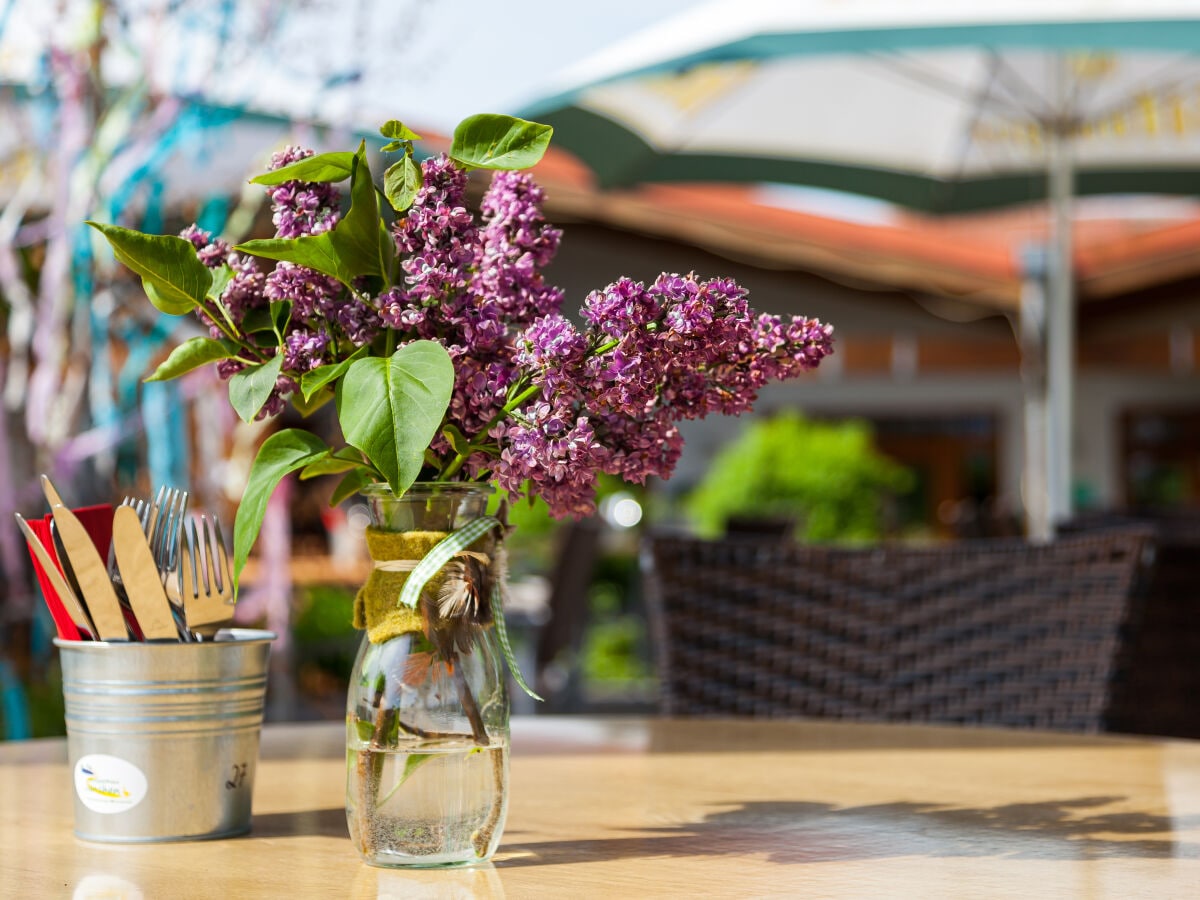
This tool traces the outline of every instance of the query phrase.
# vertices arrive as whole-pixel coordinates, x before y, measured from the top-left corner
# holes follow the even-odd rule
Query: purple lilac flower
[[[283,374],[277,378],[275,387],[264,405],[256,415],[256,420],[261,420],[278,415],[286,408],[291,395],[299,389],[299,382],[287,375]]]
[[[307,323],[313,323],[333,319],[336,311],[336,301],[343,288],[337,280],[308,268],[281,261],[265,279],[264,294],[269,301],[289,301],[292,305],[292,319]]]
[[[598,472],[605,468],[610,454],[608,449],[598,442],[587,416],[575,416],[572,411],[541,401],[523,410],[525,422],[500,426],[494,432],[501,440],[502,449],[494,470],[498,485],[518,497],[526,490],[544,499],[554,517],[585,517],[595,512],[595,486]]]
[[[495,174],[481,202],[481,211],[484,225],[479,256],[476,262],[478,270],[475,289],[480,295],[495,298],[501,305],[505,316],[516,329],[540,316],[559,312],[563,297],[561,290],[546,283],[540,272],[551,260],[557,251],[562,232],[548,225],[541,210],[545,194],[528,173],[503,171]]]
[[[516,365],[502,359],[483,361],[471,355],[461,354],[455,361],[455,385],[448,412],[450,419],[467,435],[482,433],[502,409],[507,399],[508,391],[516,382],[520,374]]]
[[[683,440],[668,410],[664,409],[654,416],[644,419],[611,414],[603,419],[603,439],[612,451],[603,471],[617,476],[630,483],[644,484],[649,477],[669,478],[682,452]]]
[[[445,331],[461,331],[461,318],[467,303],[466,290],[469,284],[478,241],[478,232],[472,215],[466,207],[466,173],[443,155],[423,161],[423,184],[407,214],[395,224],[394,233],[398,250],[403,256],[404,286],[391,290],[381,309],[383,321],[391,327],[411,329],[418,337],[433,338],[442,336]]]
[[[285,337],[283,369],[289,372],[304,373],[330,361],[323,357],[330,344],[330,336],[321,330],[309,331],[302,328],[291,330]]]
[[[582,314],[585,320],[602,335],[609,338],[621,338],[632,330],[639,329],[656,320],[660,312],[656,296],[645,288],[641,283],[622,277],[602,291],[594,291],[586,298]]]
[[[541,384],[544,396],[548,399],[578,377],[577,371],[584,358],[586,350],[586,340],[573,324],[560,314],[550,314],[537,319],[515,339],[517,351],[514,362],[529,373]]]
[[[518,337],[516,361],[543,391],[543,401],[552,401],[555,419],[546,418],[545,406],[535,405],[521,414],[530,423],[499,430],[503,479],[525,473],[533,492],[545,495],[548,483],[540,462],[553,446],[553,439],[564,421],[588,422],[588,436],[595,449],[587,455],[589,464],[631,482],[642,483],[649,477],[669,477],[683,448],[676,421],[718,412],[736,414],[750,408],[760,388],[772,378],[793,377],[815,366],[831,349],[831,329],[812,319],[794,319],[787,325],[777,317],[754,315],[746,300],[746,291],[730,279],[697,280],[694,276],[664,274],[648,287],[625,277],[588,297],[582,314],[590,329],[580,336],[559,317],[542,318]],[[550,504],[555,515],[574,514],[587,507],[579,498],[580,482],[568,480],[575,494],[553,487],[563,505]]]
[[[209,268],[218,268],[224,263],[230,251],[230,245],[225,241],[218,239],[214,240],[210,232],[204,231],[194,224],[185,229],[179,235],[192,244],[200,261]]]
[[[269,188],[267,192],[273,203],[273,220],[278,238],[290,238],[319,233],[332,229],[340,217],[337,190],[332,184],[288,181]],[[311,149],[289,146],[272,156],[269,168],[275,170],[315,154]]]
[[[235,374],[245,369],[245,364],[237,360],[229,359],[224,359],[217,362],[217,371],[218,377],[222,380],[227,380]]]
[[[221,301],[235,323],[240,325],[249,311],[256,309],[266,308],[270,305],[265,293],[266,277],[259,269],[257,260],[253,257],[240,254],[232,250],[228,256],[228,263],[233,271],[233,276],[222,293]]]
[[[357,348],[371,342],[383,328],[383,324],[377,311],[374,307],[354,297],[346,297],[334,310],[335,321],[352,345]]]

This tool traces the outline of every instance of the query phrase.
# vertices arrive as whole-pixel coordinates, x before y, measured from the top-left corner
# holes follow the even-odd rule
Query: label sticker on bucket
[[[144,797],[147,791],[147,780],[143,772],[136,766],[125,760],[105,754],[90,754],[79,759],[74,770],[75,789],[80,799],[87,808],[95,812],[108,814],[123,812],[136,806]]]

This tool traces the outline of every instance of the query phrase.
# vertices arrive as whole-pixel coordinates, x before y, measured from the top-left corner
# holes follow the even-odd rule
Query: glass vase
[[[507,810],[509,711],[503,661],[488,601],[490,585],[504,574],[496,558],[494,537],[484,538],[456,556],[423,588],[415,610],[394,612],[393,598],[422,552],[448,534],[485,515],[490,488],[482,485],[417,483],[400,497],[381,485],[363,490],[372,518],[366,536],[374,563],[371,579],[359,594],[355,623],[367,626],[352,673],[347,706],[347,817],[351,837],[365,863],[386,867],[467,865],[489,859],[499,842]],[[374,602],[375,614],[359,622],[359,612]],[[385,607],[371,593],[388,598]]]

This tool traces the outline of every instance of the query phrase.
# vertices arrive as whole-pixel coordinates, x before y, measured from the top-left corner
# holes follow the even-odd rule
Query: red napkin
[[[82,636],[50,582],[39,561],[30,548],[35,571],[42,593],[56,626],[59,638],[65,640],[81,640]],[[27,522],[54,561],[61,575],[62,569],[51,536],[48,522],[29,518]]]
[[[107,503],[72,509],[86,530],[102,559],[107,559],[112,540],[113,522],[113,507]],[[82,637],[44,573],[38,560],[34,556],[33,561],[39,583],[61,639],[78,640]],[[29,520],[30,526],[42,541],[61,572],[63,568],[50,533],[50,525],[53,520],[52,514],[46,514],[43,521]],[[143,634],[131,612],[123,607],[122,611],[128,627],[136,640],[143,640]]]
[[[107,559],[112,539],[113,525],[113,507],[107,503],[72,509],[72,511],[81,522],[103,559]],[[52,514],[48,513],[43,517],[48,528],[53,519]]]

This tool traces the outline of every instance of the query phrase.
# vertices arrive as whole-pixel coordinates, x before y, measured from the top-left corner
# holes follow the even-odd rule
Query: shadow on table
[[[256,837],[322,836],[342,838],[349,838],[345,807],[305,810],[283,813],[253,814],[250,836]]]
[[[934,858],[963,857],[1003,857],[1017,859],[1200,858],[1200,843],[1173,841],[1170,830],[1200,826],[1200,815],[1183,820],[1137,812],[1104,812],[1100,809],[1122,801],[1122,797],[1104,796],[979,808],[910,802],[848,807],[812,802],[754,802],[711,814],[699,822],[645,831],[637,836],[535,843],[504,842],[498,868],[665,856],[670,857],[766,854],[771,863],[794,864],[915,856]]]

